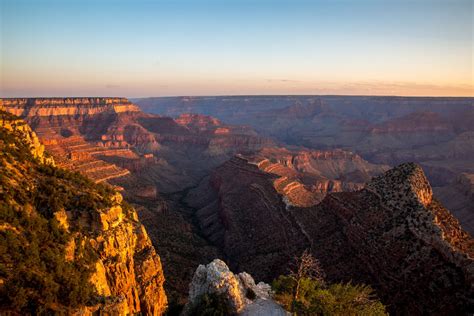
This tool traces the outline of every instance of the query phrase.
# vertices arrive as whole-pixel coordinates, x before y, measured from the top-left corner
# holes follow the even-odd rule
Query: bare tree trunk
[[[300,284],[300,280],[298,280],[297,283],[294,296],[294,300],[297,301],[299,294]]]

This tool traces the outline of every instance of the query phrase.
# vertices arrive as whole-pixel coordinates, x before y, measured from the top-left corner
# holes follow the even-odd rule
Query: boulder
[[[233,314],[244,315],[287,315],[288,313],[272,299],[271,286],[262,282],[256,284],[251,275],[245,272],[235,275],[221,259],[216,259],[206,265],[199,265],[196,270],[190,285],[188,302],[184,309],[183,315],[191,315],[193,307],[198,304],[203,295],[208,294],[217,294],[222,296]]]

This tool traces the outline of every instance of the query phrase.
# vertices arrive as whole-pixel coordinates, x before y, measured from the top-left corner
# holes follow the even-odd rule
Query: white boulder
[[[272,300],[271,295],[271,286],[262,282],[256,284],[251,275],[245,272],[235,275],[222,260],[216,259],[206,265],[199,265],[194,274],[189,291],[189,299],[182,314],[189,315],[193,306],[197,304],[204,294],[216,294],[220,295],[224,298],[233,314],[252,315],[259,315],[280,316],[288,313]]]

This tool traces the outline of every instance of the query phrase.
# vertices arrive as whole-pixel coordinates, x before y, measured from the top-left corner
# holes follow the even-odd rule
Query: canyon
[[[328,279],[333,282],[348,281],[372,285],[392,313],[415,314],[425,312],[432,314],[457,314],[465,312],[466,306],[473,306],[473,262],[474,241],[468,233],[462,230],[457,220],[437,201],[421,168],[414,164],[408,163],[389,170],[384,174],[374,178],[359,191],[330,193],[319,204],[309,207],[299,207],[285,203],[285,197],[273,187],[275,176],[264,172],[254,165],[241,158],[235,158],[220,167],[211,178],[207,187],[200,188],[190,201],[196,208],[200,226],[209,239],[223,249],[232,269],[236,271],[247,271],[259,280],[269,281],[288,270],[288,261],[305,249],[310,249],[320,261]]]
[[[329,281],[363,283],[371,285],[391,313],[426,313],[437,315],[469,312],[473,310],[473,273],[474,243],[469,233],[473,233],[473,131],[470,121],[473,117],[473,98],[420,98],[309,96],[275,96],[243,97],[201,97],[129,99],[121,98],[36,98],[0,100],[3,109],[22,118],[38,134],[38,142],[58,167],[79,172],[99,184],[111,184],[119,193],[114,203],[121,204],[121,196],[133,206],[133,211],[114,208],[102,216],[109,227],[133,233],[112,237],[132,243],[103,255],[142,258],[161,275],[152,287],[167,295],[142,300],[159,306],[154,313],[162,313],[167,298],[171,306],[184,306],[188,301],[189,286],[197,267],[219,258],[225,260],[232,271],[251,273],[255,280],[269,282],[287,271],[290,259],[308,249],[320,261]],[[127,308],[131,311],[144,311],[152,305],[131,299],[152,290],[147,288],[127,295]],[[136,287],[132,282],[118,281],[123,289]],[[101,290],[113,294],[114,286]],[[146,271],[138,262],[135,271]],[[142,281],[152,276],[136,276]]]
[[[449,197],[455,195],[463,196],[465,192],[455,183],[461,174],[474,175],[474,102],[474,97],[394,97],[372,96],[217,96],[215,97],[177,97],[145,98],[132,100],[146,112],[175,117],[188,112],[210,115],[228,123],[249,125],[262,135],[270,137],[283,146],[302,146],[310,150],[343,149],[359,155],[370,163],[394,166],[404,162],[416,162],[422,166],[428,178],[436,190],[455,191],[450,194],[441,194],[440,199],[459,219],[462,225],[472,234],[472,217],[465,215],[474,213],[473,204],[463,198],[464,204]]]

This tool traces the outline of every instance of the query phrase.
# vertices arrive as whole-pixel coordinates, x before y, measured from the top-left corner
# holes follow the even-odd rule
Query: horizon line
[[[22,96],[6,97],[0,96],[0,99],[41,99],[82,98],[115,98],[138,99],[161,98],[194,98],[217,97],[376,97],[409,98],[474,98],[474,94],[469,96],[462,96],[456,95],[444,96],[422,95],[384,95],[372,94],[374,95],[366,94],[211,94],[207,95],[173,95],[151,96],[142,96],[132,97],[116,95],[109,95],[97,96],[99,95],[75,96],[72,95],[68,96]]]

